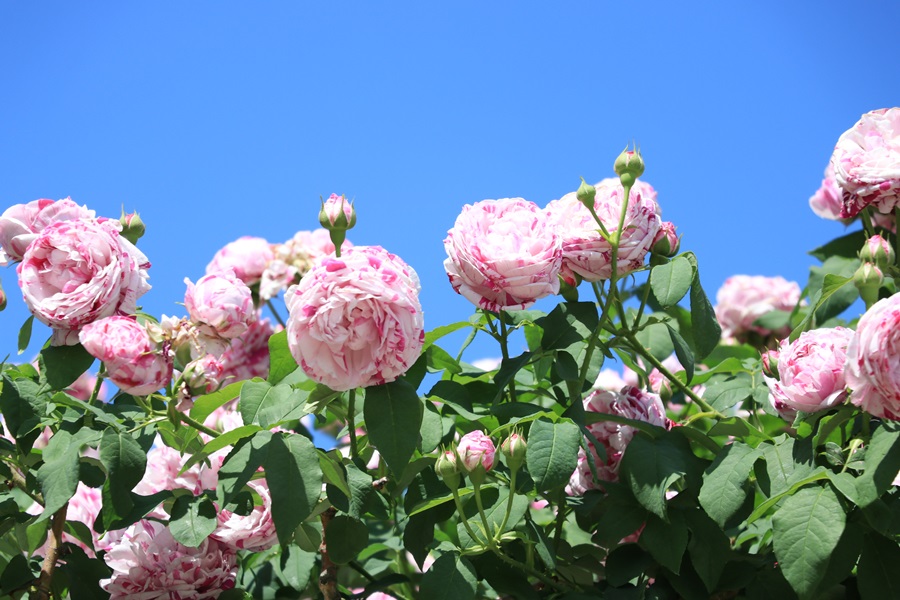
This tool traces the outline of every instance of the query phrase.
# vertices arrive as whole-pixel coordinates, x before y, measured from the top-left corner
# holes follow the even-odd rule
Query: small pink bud
[[[667,257],[671,257],[677,254],[680,248],[680,240],[677,234],[674,223],[668,222],[662,222],[654,240],[651,251],[655,254]]]
[[[335,194],[331,194],[329,198],[323,202],[319,217],[320,224],[330,231],[351,229],[356,224],[356,217],[355,210],[351,202],[348,202],[343,195],[339,196]]]
[[[859,256],[862,261],[875,264],[879,269],[883,269],[888,266],[893,264],[895,259],[895,254],[893,249],[889,243],[880,235],[877,234],[867,239],[866,243],[860,251]]]
[[[779,352],[772,350],[768,350],[761,355],[762,369],[764,375],[774,379],[779,379],[778,364]]]
[[[490,471],[493,466],[495,457],[496,449],[490,437],[479,430],[475,430],[463,436],[460,441],[457,447],[457,452],[462,462],[462,466],[466,471],[470,473],[480,466],[486,471]]]
[[[0,311],[4,310],[6,308],[7,304],[7,297],[2,287],[2,284],[0,284]]]
[[[520,434],[514,431],[501,445],[501,450],[507,458],[508,465],[513,469],[516,469],[524,463],[526,452],[526,443],[525,438]]]

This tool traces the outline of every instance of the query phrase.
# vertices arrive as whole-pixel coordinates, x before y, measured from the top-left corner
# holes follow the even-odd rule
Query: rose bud
[[[525,462],[526,444],[525,438],[520,434],[514,431],[501,445],[501,452],[506,456],[508,466],[513,470],[517,470]]]
[[[871,307],[878,299],[879,290],[884,280],[883,272],[875,265],[871,263],[865,262],[857,269],[853,277],[854,284],[859,291],[861,296],[865,303],[867,308]]]
[[[671,257],[676,255],[680,248],[680,240],[677,234],[674,223],[670,222],[662,222],[651,247],[651,253],[667,257]]]
[[[881,236],[877,234],[869,238],[859,253],[859,257],[862,261],[875,264],[879,269],[883,269],[888,266],[894,263],[895,257],[894,251],[890,244]]]
[[[138,213],[137,212],[126,214],[123,207],[120,222],[123,228],[119,234],[133,244],[145,234],[146,228]]]
[[[618,175],[623,186],[630,186],[644,173],[644,163],[639,150],[637,149],[630,151],[626,148],[616,159],[614,165],[614,172]]]

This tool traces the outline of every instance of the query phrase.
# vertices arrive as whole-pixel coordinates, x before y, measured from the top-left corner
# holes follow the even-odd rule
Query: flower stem
[[[505,316],[502,310],[499,314],[500,328],[500,342],[502,356],[504,360],[509,360],[508,343],[508,336],[509,332],[505,320]],[[511,376],[508,386],[510,402],[516,402],[517,394],[515,384],[515,378]]]
[[[494,539],[494,532],[491,530],[490,523],[487,518],[483,508],[483,504],[480,492],[481,484],[473,482],[475,500],[479,515],[483,525],[485,538],[488,542],[488,546],[492,549],[497,548]]]
[[[185,424],[211,437],[219,437],[220,432],[210,428],[197,421],[180,411],[176,411],[180,421]]]
[[[274,305],[270,299],[266,300],[266,304],[270,310],[273,316],[276,320],[281,326],[286,328],[286,324],[285,322],[276,309]]]
[[[516,477],[518,469],[512,470],[509,482],[509,492],[507,500],[506,512],[503,519],[498,532],[494,538],[496,543],[499,543],[499,539],[502,535],[506,527],[511,512],[515,493]]]
[[[349,392],[348,409],[347,417],[350,442],[350,454],[351,460],[355,460],[358,456],[358,451],[356,430],[355,421],[355,410],[356,390],[352,388]]]
[[[456,488],[451,488],[451,491],[457,511],[465,529],[474,542],[481,542],[480,538],[474,531],[466,518],[458,491]]]

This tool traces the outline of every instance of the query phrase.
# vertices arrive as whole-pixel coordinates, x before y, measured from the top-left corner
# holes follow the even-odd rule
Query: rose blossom
[[[335,254],[335,247],[328,230],[320,228],[312,231],[299,231],[289,240],[274,247],[274,259],[268,263],[262,275],[260,286],[260,299],[267,300],[273,298],[281,291],[297,281],[311,268],[314,263],[322,257]],[[343,253],[354,245],[349,240],[344,240],[341,246]]]
[[[243,516],[227,510],[220,510],[217,515],[218,525],[210,537],[219,541],[231,548],[238,550],[262,551],[272,547],[278,540],[271,512],[272,499],[265,479],[251,480],[247,485],[260,496],[263,504],[254,506],[249,515]]]
[[[835,147],[831,160],[834,169],[835,179],[842,190],[843,206],[840,217],[845,218],[855,217],[864,207],[871,205],[882,214],[891,213],[900,202],[900,108],[878,109],[865,114],[852,128],[841,135]]]
[[[59,221],[67,221],[83,218],[93,219],[96,213],[85,206],[79,206],[69,198],[56,201],[45,199],[35,200],[26,204],[19,204],[9,207],[0,217],[0,266],[4,266],[11,261],[21,261],[29,244],[50,224]]]
[[[378,246],[352,248],[339,258],[326,258],[315,265],[299,284],[287,291],[286,300],[290,314],[287,324],[288,342],[292,355],[310,378],[338,392],[393,381],[406,372],[419,356],[424,340],[424,326],[422,310],[418,297],[420,286],[417,273],[401,259]]]
[[[656,394],[645,392],[633,386],[625,386],[620,392],[608,391],[594,391],[584,401],[584,407],[587,412],[613,414],[667,428],[671,427],[671,421],[667,417],[660,397]],[[600,421],[587,426],[589,430],[605,450],[606,460],[602,460],[596,450],[592,441],[588,437],[588,445],[592,453],[599,481],[614,482],[618,480],[618,470],[621,459],[634,434],[634,427],[610,421]],[[583,495],[588,489],[597,489],[601,486],[593,477],[585,450],[580,448],[578,458],[578,464],[565,491],[570,495]]]
[[[272,246],[265,239],[258,237],[245,236],[227,244],[216,253],[206,268],[206,274],[219,273],[232,270],[236,277],[249,286],[259,281],[267,265],[274,257]]]
[[[788,281],[781,277],[735,275],[728,278],[717,292],[715,314],[722,327],[723,338],[738,337],[752,331],[763,336],[773,334],[777,337],[785,337],[790,331],[790,326],[774,332],[755,325],[755,321],[767,313],[774,310],[792,311],[799,301],[801,290],[797,283]]]
[[[77,219],[70,221],[57,221],[46,227],[29,245],[17,270],[20,284],[26,304],[37,319],[54,329],[54,345],[74,345],[77,341],[77,331],[86,324],[108,316],[135,313],[137,299],[150,289],[147,279],[148,260],[135,246],[119,235],[121,223],[110,220]]]
[[[200,358],[192,361],[186,365],[182,375],[189,392],[193,394],[206,394],[217,390],[222,382],[222,377],[224,368],[220,358],[210,354],[208,354]]]
[[[598,225],[588,209],[577,198],[574,191],[549,203],[545,211],[562,239],[563,269],[574,273],[589,281],[607,280],[612,276],[611,244],[601,236]],[[656,193],[649,184],[639,181],[631,189],[618,251],[616,273],[620,276],[642,267],[645,257],[655,242],[661,225],[660,210],[656,200]],[[595,212],[611,235],[618,230],[622,207],[624,189],[618,179],[609,178],[597,183],[594,204]]]
[[[102,589],[110,593],[111,600],[152,600],[165,598],[201,600],[217,598],[221,592],[234,587],[237,575],[237,563],[235,551],[214,539],[208,538],[195,548],[186,547],[176,541],[165,524],[149,520],[142,520],[129,527],[122,538],[103,557],[112,572],[111,578],[99,581]]]
[[[557,293],[559,289],[558,276],[562,259],[561,239],[544,213],[533,203],[520,198],[507,199],[487,200],[464,206],[443,244],[449,257],[443,263],[454,290],[479,307],[491,311],[526,309],[538,299]]]
[[[218,471],[227,453],[227,449],[222,450],[210,456],[209,464],[203,462],[195,464],[182,472],[183,467],[191,457],[165,445],[158,438],[148,454],[145,473],[133,490],[136,494],[145,495],[151,495],[164,490],[186,489],[196,496],[207,490],[212,490],[216,488],[218,481]]]
[[[854,331],[841,327],[830,329],[819,329],[803,332],[795,341],[783,340],[777,351],[777,366],[778,378],[763,376],[773,398],[772,404],[776,409],[783,404],[796,411],[817,412],[834,406],[846,398],[844,370],[847,347]]]
[[[191,319],[198,327],[202,333],[208,336],[229,339],[237,337],[245,333],[252,322],[257,320],[257,314],[249,287],[230,270],[204,275],[194,284],[186,277],[184,281],[187,287],[184,301]]]
[[[810,207],[815,214],[822,218],[832,220],[842,220],[840,215],[842,208],[842,191],[835,180],[833,165],[829,162],[825,170],[823,179],[819,188],[814,195],[809,198],[809,203]]]
[[[851,402],[874,416],[894,420],[900,420],[900,295],[894,295],[877,302],[865,312],[859,321],[847,349],[847,361],[845,369],[846,384],[851,388]]]
[[[251,379],[255,377],[267,378],[269,369],[269,355],[268,342],[271,335],[281,330],[281,325],[274,329],[269,319],[259,319],[251,323],[247,332],[241,336],[231,340],[227,348],[220,357],[223,369],[220,380],[226,385],[237,381]]]
[[[125,392],[136,395],[146,395],[156,391],[165,386],[172,377],[172,364],[167,355],[159,350],[151,340],[145,328],[129,317],[113,316],[86,325],[80,332],[79,339],[87,352],[105,363],[110,380]]]
[[[457,446],[457,452],[462,462],[462,466],[467,472],[471,472],[480,465],[484,467],[485,471],[489,471],[493,468],[496,450],[495,446],[491,438],[478,429],[463,435]]]

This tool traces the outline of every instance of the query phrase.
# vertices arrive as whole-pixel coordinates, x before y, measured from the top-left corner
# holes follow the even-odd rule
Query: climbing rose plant
[[[810,252],[817,259],[804,286],[773,276],[734,274],[711,300],[701,284],[698,256],[682,248],[675,223],[664,221],[656,190],[645,180],[641,152],[626,150],[614,161],[614,176],[579,188],[542,207],[521,198],[483,200],[464,206],[444,241],[449,287],[474,305],[469,321],[424,325],[418,274],[402,258],[379,246],[354,246],[346,237],[358,219],[354,204],[333,193],[322,205],[319,230],[301,231],[282,244],[244,236],[214,254],[202,278],[185,281],[185,317],[142,313],[138,301],[149,288],[150,261],[136,246],[146,227],[136,214],[107,219],[69,199],[19,203],[0,214],[0,263],[16,267],[23,299],[33,315],[18,332],[19,348],[28,348],[33,318],[53,331],[34,362],[2,363],[0,463],[0,593],[15,598],[461,598],[896,598],[900,527],[900,297],[896,287],[900,175],[900,108],[872,111],[839,138],[821,188],[809,198],[814,214],[850,225],[850,231]],[[477,336],[495,341],[498,359],[466,353]]]

